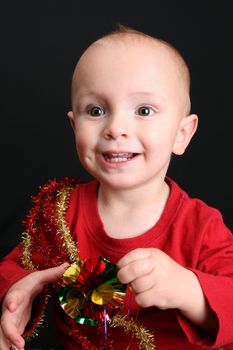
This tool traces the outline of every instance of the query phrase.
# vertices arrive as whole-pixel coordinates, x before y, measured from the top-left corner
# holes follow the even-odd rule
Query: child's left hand
[[[158,249],[152,248],[141,249],[131,251],[121,259],[117,264],[119,268],[118,277],[120,282],[129,284],[135,294],[135,300],[138,305],[144,307],[148,307],[155,306],[161,309],[174,308],[178,308],[185,311],[189,304],[196,287],[201,288],[195,274],[191,271],[183,267],[177,263],[165,253]]]
[[[179,264],[159,249],[151,248],[140,248],[132,251],[125,255],[117,264],[119,268],[118,277],[120,282],[130,284],[132,289],[135,294],[135,299],[137,304],[142,307],[147,307],[156,306],[157,308],[164,309],[176,308],[180,310],[183,315],[210,334],[216,336],[218,328],[218,320],[216,315],[210,306],[206,298],[196,275],[191,270],[187,269]]]

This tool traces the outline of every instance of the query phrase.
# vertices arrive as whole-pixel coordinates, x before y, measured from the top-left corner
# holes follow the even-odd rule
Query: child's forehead
[[[173,69],[180,77],[189,90],[190,80],[189,70],[184,60],[177,50],[169,44],[159,39],[144,35],[132,33],[120,33],[109,35],[98,40],[91,44],[83,54],[77,64],[73,77],[73,81],[77,79],[79,74],[83,69],[87,69],[88,65],[93,64],[98,56],[98,55],[102,54],[103,60],[107,54],[107,53],[117,57],[118,56],[125,57],[128,61],[137,59],[136,55],[150,56],[152,64],[156,63],[156,58],[160,57],[168,69]]]
[[[100,55],[108,57],[111,55],[117,57],[137,59],[137,57],[133,54],[138,54],[140,51],[140,55],[145,57],[153,54],[156,55],[163,55],[169,57],[175,64],[175,57],[165,46],[154,40],[146,38],[134,38],[134,36],[116,36],[105,37],[98,40],[88,47],[81,57],[79,61],[77,66],[86,65]]]
[[[100,75],[102,70],[107,71],[110,65],[113,69],[117,63],[120,61],[123,66],[125,62],[125,67],[126,71],[131,69],[131,62],[133,67],[138,60],[141,64],[139,68],[141,71],[149,65],[154,69],[155,65],[159,65],[158,71],[164,72],[171,77],[167,81],[173,85],[178,84],[181,86],[182,96],[184,91],[185,100],[189,100],[189,72],[184,60],[175,49],[165,42],[147,36],[131,34],[127,34],[111,35],[98,40],[91,45],[82,55],[76,67],[73,78],[72,89],[72,96],[78,87],[79,90],[84,79],[92,78],[91,72],[96,72],[100,66]],[[136,76],[138,72],[134,70]],[[142,56],[144,60],[140,60]]]

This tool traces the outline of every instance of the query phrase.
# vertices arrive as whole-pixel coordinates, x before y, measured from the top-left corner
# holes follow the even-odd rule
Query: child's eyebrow
[[[155,100],[160,99],[165,102],[165,98],[160,94],[156,93],[158,92],[151,93],[153,92],[141,91],[136,91],[138,92],[133,92],[128,95],[131,97],[133,97],[142,96],[155,98],[157,99]]]
[[[83,90],[84,91],[80,90],[82,91],[78,91],[78,95],[82,97],[90,96],[99,97],[104,99],[105,98],[105,94],[95,91]]]

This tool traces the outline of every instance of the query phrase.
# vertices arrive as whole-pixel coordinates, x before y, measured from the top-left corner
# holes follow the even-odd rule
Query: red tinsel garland
[[[78,254],[77,243],[72,241],[72,236],[66,223],[64,217],[68,204],[70,191],[79,184],[85,182],[76,179],[72,179],[64,178],[64,179],[51,181],[40,189],[39,193],[32,198],[34,205],[24,221],[25,231],[22,248],[22,264],[25,269],[37,269],[41,270],[57,266],[67,261],[71,263],[79,259]],[[82,349],[94,350],[113,349],[113,345],[112,341],[108,336],[107,344],[106,339],[103,335],[103,325],[96,327],[97,331],[93,333],[93,329],[88,336],[81,326],[78,327],[76,322],[60,309],[67,328],[66,334],[77,342],[82,345]],[[140,341],[139,348],[142,350],[154,350],[153,337],[145,328],[138,325],[132,320],[128,319],[123,315],[118,315],[112,319],[112,327],[121,327],[127,333],[131,332]],[[58,295],[55,299],[59,306]]]
[[[29,212],[29,214],[23,222],[25,227],[25,231],[30,238],[31,242],[30,255],[34,266],[38,266],[40,270],[60,265],[66,261],[71,262],[69,254],[65,248],[65,243],[63,237],[58,233],[57,220],[57,204],[59,200],[59,192],[64,188],[70,189],[78,185],[82,181],[66,178],[61,180],[54,180],[42,187],[37,195],[32,198],[34,205]],[[23,253],[27,255],[27,252]]]

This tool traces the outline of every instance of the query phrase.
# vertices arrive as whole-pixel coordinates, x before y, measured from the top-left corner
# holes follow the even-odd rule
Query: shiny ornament
[[[117,267],[106,259],[102,257],[95,259],[88,259],[84,261],[79,261],[70,265],[65,272],[63,276],[63,285],[58,287],[59,299],[63,310],[78,323],[88,325],[95,326],[109,320],[123,307],[124,299],[126,292],[126,285],[120,283],[117,278]]]

